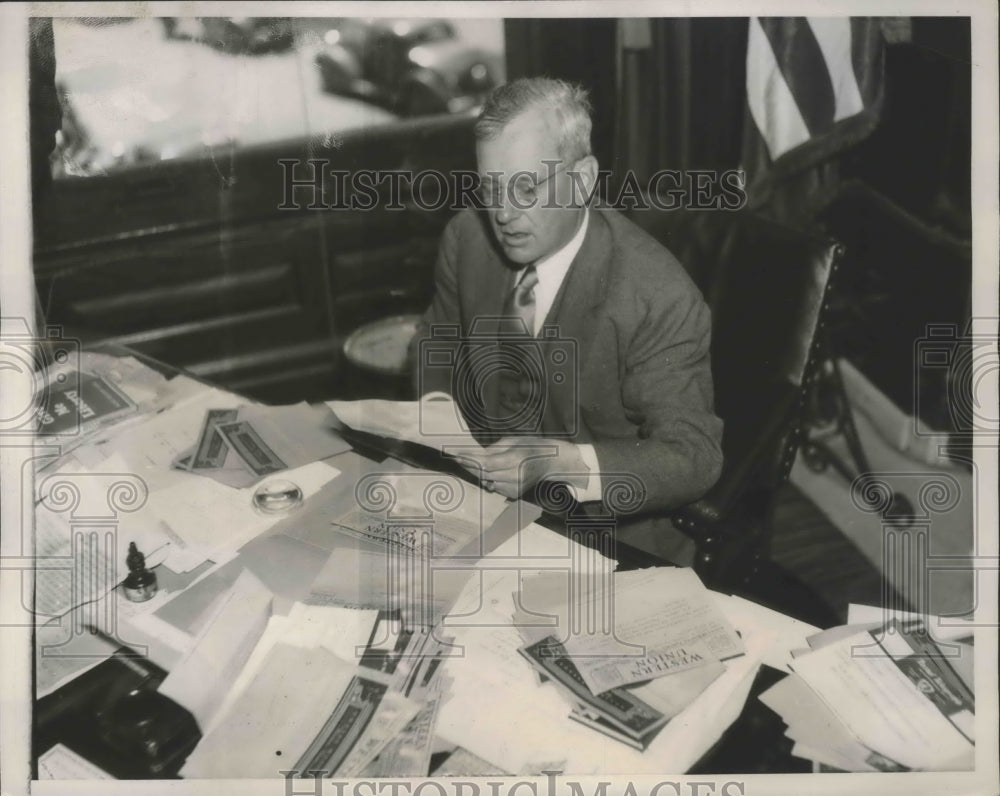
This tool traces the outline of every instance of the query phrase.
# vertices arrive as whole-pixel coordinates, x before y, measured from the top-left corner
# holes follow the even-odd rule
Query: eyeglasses
[[[507,201],[513,201],[518,209],[527,209],[534,206],[537,201],[540,187],[557,175],[569,167],[570,163],[563,163],[560,167],[551,172],[547,176],[540,180],[533,174],[526,171],[518,173],[517,177],[507,185]],[[498,209],[503,206],[502,200],[504,191],[501,183],[484,178],[476,190],[476,195],[484,207],[490,209]]]

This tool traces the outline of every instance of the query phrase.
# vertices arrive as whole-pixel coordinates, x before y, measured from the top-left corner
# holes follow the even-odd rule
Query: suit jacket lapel
[[[482,225],[481,229],[485,244],[480,250],[469,255],[478,259],[480,266],[476,271],[475,284],[471,286],[473,297],[471,304],[474,317],[469,319],[470,326],[465,332],[471,332],[477,318],[481,320],[501,316],[507,295],[513,289],[516,269],[508,263],[501,253],[485,218],[480,215],[478,219]],[[487,322],[488,334],[496,334],[496,324]]]
[[[507,296],[513,290],[516,270],[502,254],[484,214],[477,214],[484,242],[479,251],[471,252],[468,256],[476,257],[480,267],[474,269],[475,279],[470,288],[472,296],[470,304],[472,311],[464,330],[465,338],[478,353],[477,364],[487,364],[489,355],[483,353],[480,345],[490,346],[495,352],[498,341],[499,327],[498,320],[502,315]],[[501,417],[500,400],[496,378],[486,380],[481,398],[484,415],[486,419]]]
[[[607,223],[600,213],[592,209],[584,242],[568,272],[543,324],[558,327],[558,339],[567,344],[574,363],[572,372],[561,383],[549,378],[548,422],[556,421],[563,431],[574,434],[580,427],[578,388],[583,371],[589,357],[596,328],[594,310],[603,303],[609,281],[609,261],[611,250],[610,232]]]
[[[552,361],[545,353],[555,346],[563,346],[569,354],[568,365],[556,367],[568,377],[559,382],[553,379],[554,369],[549,372],[545,418],[545,427],[551,434],[560,431],[574,433],[580,428],[578,384],[589,354],[595,329],[593,310],[601,304],[606,293],[611,247],[610,233],[606,221],[598,211],[591,210],[585,239],[564,280],[547,315],[539,336],[545,360]],[[514,284],[515,270],[500,253],[485,219],[481,219],[486,244],[480,253],[471,254],[481,258],[471,304],[473,311],[466,334],[496,338],[497,324],[491,319],[501,316],[506,298]],[[499,417],[499,394],[491,387],[482,397],[488,417]],[[558,334],[553,338],[546,338],[544,326],[555,326]],[[487,383],[495,388],[495,379]]]

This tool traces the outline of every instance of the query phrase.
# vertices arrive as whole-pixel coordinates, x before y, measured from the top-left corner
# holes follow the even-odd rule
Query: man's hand
[[[589,471],[576,445],[564,440],[528,437],[505,437],[487,448],[481,456],[466,455],[458,460],[469,472],[480,477],[484,488],[497,492],[509,498],[516,498],[549,476],[557,475],[560,481],[573,486],[585,488],[589,477]]]

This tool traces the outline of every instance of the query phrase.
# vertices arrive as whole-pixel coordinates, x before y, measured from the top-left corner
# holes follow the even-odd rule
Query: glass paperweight
[[[300,487],[288,480],[270,480],[260,485],[256,490],[253,496],[253,506],[259,513],[271,515],[288,513],[300,507],[304,501],[304,495]]]

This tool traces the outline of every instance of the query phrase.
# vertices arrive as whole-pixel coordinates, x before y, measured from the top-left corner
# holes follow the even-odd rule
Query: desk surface
[[[108,661],[35,703],[34,752],[36,758],[58,740],[64,742],[116,776],[127,778],[175,775],[181,762],[162,771],[149,772],[94,743],[95,735],[88,727],[88,718],[94,709],[93,694],[116,682],[120,684],[130,676],[129,669],[117,661]],[[778,672],[765,668],[759,673],[741,715],[715,746],[696,766],[692,773],[717,773],[800,772],[809,770],[809,763],[789,756],[790,742],[784,737],[782,721],[756,699],[756,695],[781,676]],[[344,480],[354,482],[374,465],[395,460],[425,469],[448,473],[472,482],[468,475],[450,459],[433,450],[344,429],[343,434],[355,450],[336,458]],[[744,597],[811,624],[824,627],[836,624],[836,618],[810,590],[777,567],[769,566]],[[615,554],[621,569],[667,564],[623,544],[617,544]],[[567,517],[548,514],[539,523],[557,532],[565,529]],[[161,678],[163,670],[153,666]]]

